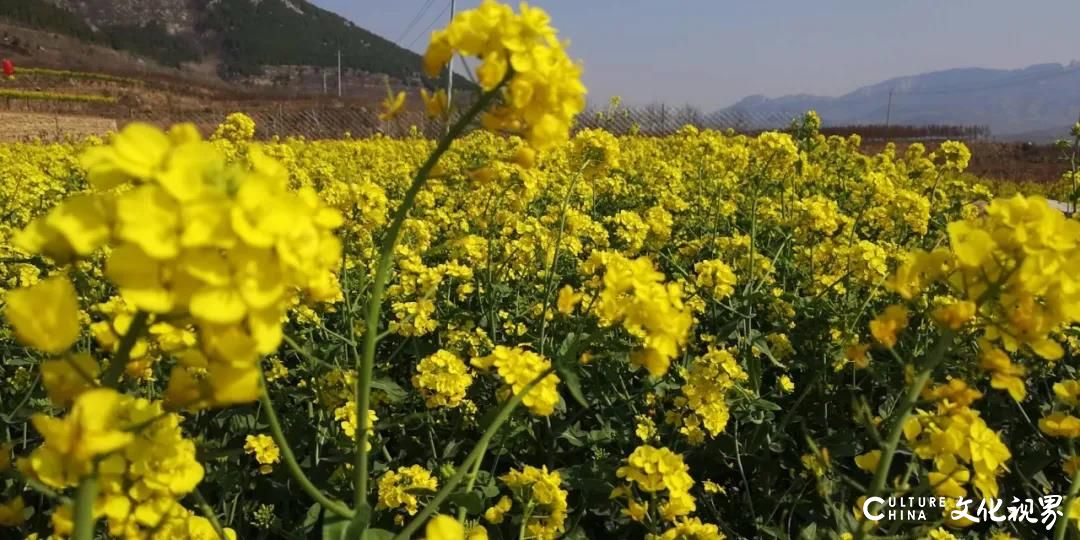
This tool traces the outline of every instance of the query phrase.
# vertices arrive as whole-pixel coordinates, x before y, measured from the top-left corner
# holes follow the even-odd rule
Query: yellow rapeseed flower
[[[388,121],[396,117],[403,110],[406,99],[406,95],[404,91],[400,91],[395,95],[390,95],[381,103],[382,110],[378,116],[380,121]]]
[[[567,139],[573,117],[585,108],[585,90],[580,80],[581,68],[569,60],[544,10],[522,3],[520,13],[516,13],[508,6],[485,0],[476,9],[460,11],[445,29],[435,31],[423,58],[425,73],[431,77],[437,77],[455,53],[478,58],[482,61],[475,72],[482,90],[491,91],[510,78],[503,89],[503,101],[483,116],[483,124],[488,129],[520,134],[536,149],[545,149]]]
[[[6,502],[0,503],[0,527],[16,527],[25,522],[25,502],[20,495]]]
[[[90,472],[93,459],[121,449],[134,440],[133,435],[121,429],[116,425],[114,416],[122,398],[115,390],[100,388],[84,392],[77,397],[69,414],[63,420],[36,413],[31,419],[31,423],[44,439],[44,443],[28,457],[29,468],[43,483],[56,488],[63,488],[74,485],[81,478]]]
[[[260,464],[259,469],[261,474],[269,474],[273,469],[273,465],[280,462],[280,449],[271,437],[265,434],[260,434],[256,435],[248,435],[245,440],[245,444],[244,449],[246,453],[254,455],[258,463]]]
[[[14,329],[16,336],[22,343],[49,354],[59,354],[68,350],[79,337],[80,329],[79,305],[75,289],[69,280],[61,276],[56,276],[45,280],[26,288],[8,291],[5,297],[5,316]]]
[[[465,540],[465,528],[458,520],[450,516],[440,514],[430,519],[425,528],[425,540]]]
[[[522,349],[505,347],[500,345],[495,348],[489,356],[473,358],[471,362],[474,367],[484,370],[494,368],[514,395],[521,393],[525,386],[541,375],[551,365],[549,360],[533,352]],[[552,372],[546,376],[523,397],[522,402],[534,414],[541,416],[551,415],[560,398],[557,389],[559,377]]]
[[[429,93],[426,89],[421,89],[420,94],[425,106],[427,115],[432,118],[441,118],[447,115],[448,109],[448,99],[445,89],[440,89],[433,93]]]
[[[894,347],[897,341],[897,333],[906,328],[908,321],[908,313],[907,309],[899,305],[890,305],[884,311],[869,323],[870,332],[877,341],[884,346],[890,348]]]

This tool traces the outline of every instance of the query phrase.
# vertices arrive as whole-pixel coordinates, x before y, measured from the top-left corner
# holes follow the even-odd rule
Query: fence
[[[730,129],[740,132],[752,132],[787,128],[792,120],[802,115],[805,111],[797,113],[782,112],[768,113],[757,113],[746,111],[721,111],[705,113],[691,106],[672,107],[662,104],[640,107],[624,107],[601,109],[589,109],[578,117],[578,126],[584,128],[602,128],[617,134],[635,132],[646,135],[668,135],[687,125],[702,129],[726,130]]]
[[[443,121],[431,119],[419,111],[405,111],[390,121],[379,120],[379,111],[362,108],[309,107],[299,108],[281,108],[246,110],[238,108],[255,121],[256,129],[255,137],[262,140],[274,138],[337,139],[348,137],[369,137],[380,134],[392,137],[404,137],[415,133],[429,137],[437,137],[445,128]],[[226,112],[180,112],[148,118],[135,115],[119,121],[121,126],[134,121],[148,122],[163,127],[182,122],[194,123],[205,134],[211,133],[225,118]]]
[[[645,107],[599,110],[589,109],[578,118],[579,127],[603,128],[618,134],[633,132],[649,135],[669,135],[685,125],[691,125],[699,129],[732,130],[742,133],[755,133],[768,130],[781,130],[789,128],[793,121],[802,117],[806,111],[759,112],[732,110],[704,113],[693,107],[670,108],[664,105],[653,105]],[[819,130],[826,135],[842,135],[859,134],[864,140],[933,141],[946,139],[979,140],[990,138],[990,128],[986,126],[940,125],[898,125],[888,126],[880,125],[826,125]]]
[[[123,103],[97,104],[9,99],[0,100],[9,123],[12,115],[23,115],[20,123],[32,126],[18,131],[18,138],[13,131],[0,129],[0,138],[9,140],[27,138],[26,132],[43,139],[62,138],[64,134],[84,135],[88,125],[122,127],[135,121],[146,122],[163,127],[182,122],[193,122],[203,133],[210,134],[229,112],[243,111],[254,119],[257,139],[297,137],[309,139],[334,139],[346,137],[369,137],[378,134],[394,137],[416,134],[435,138],[445,130],[444,121],[428,119],[422,111],[406,110],[390,121],[380,121],[378,109],[337,101],[289,101],[253,103],[217,103],[203,109],[177,108],[166,106],[131,106]],[[575,129],[602,128],[619,135],[633,133],[652,136],[668,135],[687,125],[703,129],[726,130],[749,133],[786,128],[805,112],[756,113],[744,111],[723,111],[706,113],[689,106],[674,108],[662,104],[634,108],[623,107],[585,110],[577,119]],[[940,140],[948,138],[970,140],[989,138],[989,129],[981,126],[827,126],[821,131],[828,135],[845,135],[857,133],[867,140]],[[43,126],[37,131],[32,127],[36,121]]]
[[[407,136],[416,133],[433,138],[443,132],[445,125],[442,121],[430,119],[420,111],[406,110],[390,121],[381,121],[377,109],[338,104],[289,103],[276,106],[263,105],[246,107],[241,104],[216,104],[203,110],[177,109],[166,107],[130,107],[119,104],[84,104],[56,101],[23,100],[13,99],[0,99],[0,111],[5,125],[0,127],[0,140],[23,140],[33,138],[48,140],[62,139],[66,135],[79,136],[104,133],[87,133],[85,129],[74,129],[74,124],[122,127],[133,122],[145,122],[165,128],[176,123],[193,123],[205,134],[211,134],[230,112],[242,111],[256,122],[256,139],[299,137],[309,139],[339,139],[347,136],[368,137],[381,134],[393,137]],[[10,128],[15,122],[22,126],[17,130]]]

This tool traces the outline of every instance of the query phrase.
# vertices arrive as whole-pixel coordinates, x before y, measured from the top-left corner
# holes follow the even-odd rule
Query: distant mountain
[[[0,17],[26,27],[74,36],[86,42],[134,53],[168,66],[207,61],[215,62],[224,77],[259,75],[265,66],[335,66],[339,49],[343,67],[375,74],[386,74],[400,80],[421,78],[421,59],[419,55],[356,25],[347,19],[302,0],[0,0]]]
[[[927,125],[936,124],[989,126],[994,137],[1007,138],[1051,138],[1065,136],[1080,114],[1080,61],[1066,65],[1049,63],[1013,70],[963,68],[895,78],[860,88],[839,97],[827,97],[802,94],[771,98],[759,95],[746,97],[730,107],[714,113],[729,118],[774,118],[786,115],[794,116],[811,109],[816,110],[826,125],[883,124],[887,116],[892,125]],[[892,95],[891,112],[889,105],[891,91]]]

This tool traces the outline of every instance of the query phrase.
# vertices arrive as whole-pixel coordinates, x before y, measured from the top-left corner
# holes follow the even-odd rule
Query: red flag
[[[15,67],[13,63],[10,59],[4,59],[2,62],[2,68],[4,76],[8,78],[13,77],[15,73]]]

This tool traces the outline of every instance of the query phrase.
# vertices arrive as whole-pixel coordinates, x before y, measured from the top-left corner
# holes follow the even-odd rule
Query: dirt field
[[[1007,180],[1017,182],[1027,182],[1048,183],[1058,181],[1069,166],[1060,150],[1049,144],[1010,143],[986,141],[965,142],[973,153],[967,171],[979,177],[996,180]],[[868,153],[880,152],[886,144],[880,141],[868,141],[862,145],[864,151]],[[909,143],[897,143],[898,153],[902,154]],[[927,151],[935,150],[939,143],[926,143]]]
[[[115,120],[101,117],[12,112],[0,112],[0,142],[28,141],[36,139],[52,141],[61,140],[67,137],[79,138],[91,135],[100,135],[112,130],[116,130],[117,124]]]

